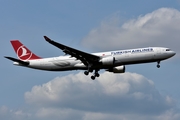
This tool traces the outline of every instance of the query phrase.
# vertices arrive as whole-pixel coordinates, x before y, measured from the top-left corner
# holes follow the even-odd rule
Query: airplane
[[[157,68],[160,68],[160,62],[173,56],[177,53],[168,48],[162,47],[153,47],[141,48],[122,50],[111,51],[107,52],[91,53],[84,52],[57,42],[51,39],[46,36],[44,36],[45,40],[49,43],[60,49],[66,54],[68,54],[68,55],[56,57],[46,58],[42,58],[38,56],[33,53],[25,46],[18,40],[12,40],[10,41],[17,55],[18,59],[17,58],[9,57],[6,56],[4,57],[12,61],[14,65],[42,70],[53,71],[57,71],[78,70],[85,70],[84,72],[85,76],[94,71],[94,73],[91,77],[92,80],[95,80],[95,78],[100,76],[99,71],[99,70],[103,69],[110,72],[115,73],[124,73],[125,71],[125,67],[126,65],[135,64],[146,63],[157,62]]]

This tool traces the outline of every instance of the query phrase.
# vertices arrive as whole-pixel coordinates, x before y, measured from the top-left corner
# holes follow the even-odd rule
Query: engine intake
[[[101,59],[102,64],[105,65],[114,65],[115,59],[113,56],[108,56],[110,57],[105,57]]]
[[[105,71],[107,71],[115,73],[124,73],[125,71],[125,66],[123,65],[121,66],[114,67],[112,68]]]

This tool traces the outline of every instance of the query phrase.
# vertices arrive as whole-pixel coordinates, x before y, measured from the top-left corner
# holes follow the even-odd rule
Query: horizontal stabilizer
[[[25,65],[25,66],[29,65],[29,62],[20,60],[15,58],[5,56],[5,58],[6,58],[12,61],[17,62],[20,64]]]

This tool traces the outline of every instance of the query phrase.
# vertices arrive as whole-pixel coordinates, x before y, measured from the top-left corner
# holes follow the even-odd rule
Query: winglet
[[[49,41],[53,41],[51,39],[46,36],[44,36],[44,39],[49,42]]]

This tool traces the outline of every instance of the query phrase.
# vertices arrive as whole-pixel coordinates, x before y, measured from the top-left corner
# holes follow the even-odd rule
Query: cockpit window
[[[166,51],[171,51],[171,49],[166,49]]]

